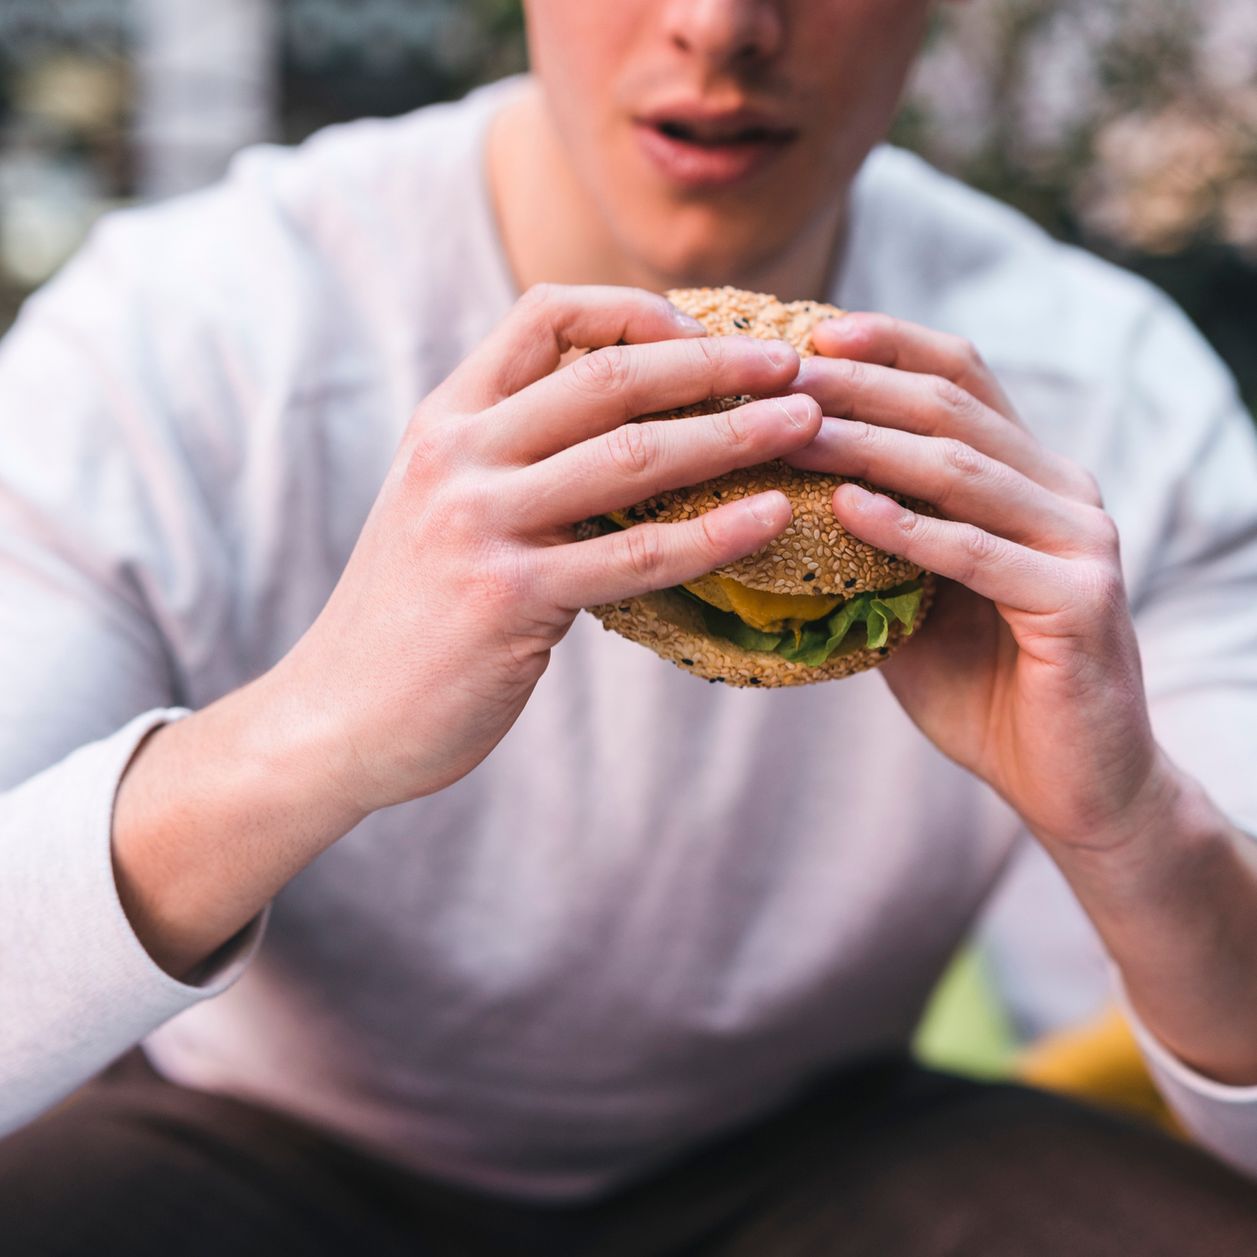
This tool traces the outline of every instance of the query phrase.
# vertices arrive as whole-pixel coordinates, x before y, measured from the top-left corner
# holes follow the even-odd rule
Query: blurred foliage
[[[1084,245],[1153,279],[1185,306],[1237,372],[1250,402],[1257,401],[1257,355],[1249,350],[1257,317],[1257,4],[1252,0],[974,0],[942,5],[892,137],[949,172],[1019,208],[1059,238]],[[127,0],[0,0],[0,219],[22,212],[22,240],[43,240],[45,252],[75,238],[74,225],[43,233],[30,189],[38,181],[42,206],[73,195],[74,179],[95,189],[81,220],[134,191],[128,141]],[[329,123],[357,116],[402,113],[524,67],[526,61],[520,0],[273,0],[279,17],[280,137],[292,142]],[[118,90],[93,123],[91,102],[108,96],[109,75]],[[0,308],[8,299],[0,278]]]
[[[472,87],[526,68],[522,7],[515,0],[330,0],[283,0],[283,139],[296,142],[325,124],[359,116],[399,114],[435,101],[458,98]]]
[[[943,6],[892,137],[947,171],[1019,208],[1059,238],[1086,246],[1165,287],[1191,314],[1235,370],[1250,405],[1257,401],[1257,356],[1252,351],[1252,329],[1257,323],[1257,5],[1247,0],[973,0],[971,4]]]

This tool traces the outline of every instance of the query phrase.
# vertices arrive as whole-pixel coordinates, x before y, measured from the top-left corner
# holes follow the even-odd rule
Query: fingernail
[[[859,511],[866,509],[873,501],[875,496],[856,484],[848,482],[840,486],[836,492],[842,496],[844,504],[847,508]]]
[[[684,330],[690,332],[697,332],[706,334],[707,329],[700,321],[679,311],[674,311],[674,318],[679,327]]]
[[[746,500],[745,504],[746,508],[755,520],[763,526],[768,527],[777,527],[779,523],[779,502],[784,500],[784,495],[776,491],[770,491],[755,496]]]
[[[794,397],[785,399],[774,398],[773,401],[784,414],[791,425],[796,428],[803,428],[809,423],[811,412],[811,407],[807,399],[803,397]]]
[[[776,368],[786,365],[794,360],[794,349],[784,342],[771,340],[757,342],[761,350],[770,363]]]

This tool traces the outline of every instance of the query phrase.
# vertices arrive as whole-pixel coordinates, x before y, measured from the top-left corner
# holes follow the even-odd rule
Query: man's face
[[[889,126],[909,66],[923,36],[933,0],[525,0],[531,58],[573,169],[624,253],[677,282],[711,282],[759,266],[834,212],[864,156]]]

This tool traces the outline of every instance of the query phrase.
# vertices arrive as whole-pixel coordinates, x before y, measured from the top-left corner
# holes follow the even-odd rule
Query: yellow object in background
[[[1014,1062],[1013,1076],[1018,1082],[1074,1096],[1100,1106],[1137,1114],[1178,1135],[1181,1130],[1152,1081],[1127,1020],[1115,1005],[1090,1022],[1048,1036],[1019,1053]]]

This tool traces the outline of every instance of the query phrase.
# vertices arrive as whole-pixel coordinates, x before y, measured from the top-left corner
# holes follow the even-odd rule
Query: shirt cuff
[[[1201,1145],[1232,1166],[1251,1177],[1257,1177],[1257,1085],[1230,1085],[1204,1076],[1186,1064],[1155,1036],[1142,1021],[1131,1004],[1117,967],[1112,965],[1112,975],[1117,997],[1156,1084],[1181,1123]]]
[[[4,1034],[0,1035],[0,1134],[20,1126],[67,1094],[179,1012],[228,988],[244,971],[258,948],[269,912],[267,908],[181,982],[168,974],[150,958],[126,915],[116,887],[111,846],[113,809],[119,782],[142,740],[155,728],[191,714],[181,707],[147,711],[106,739],[91,743],[0,797],[0,989],[5,992]]]

